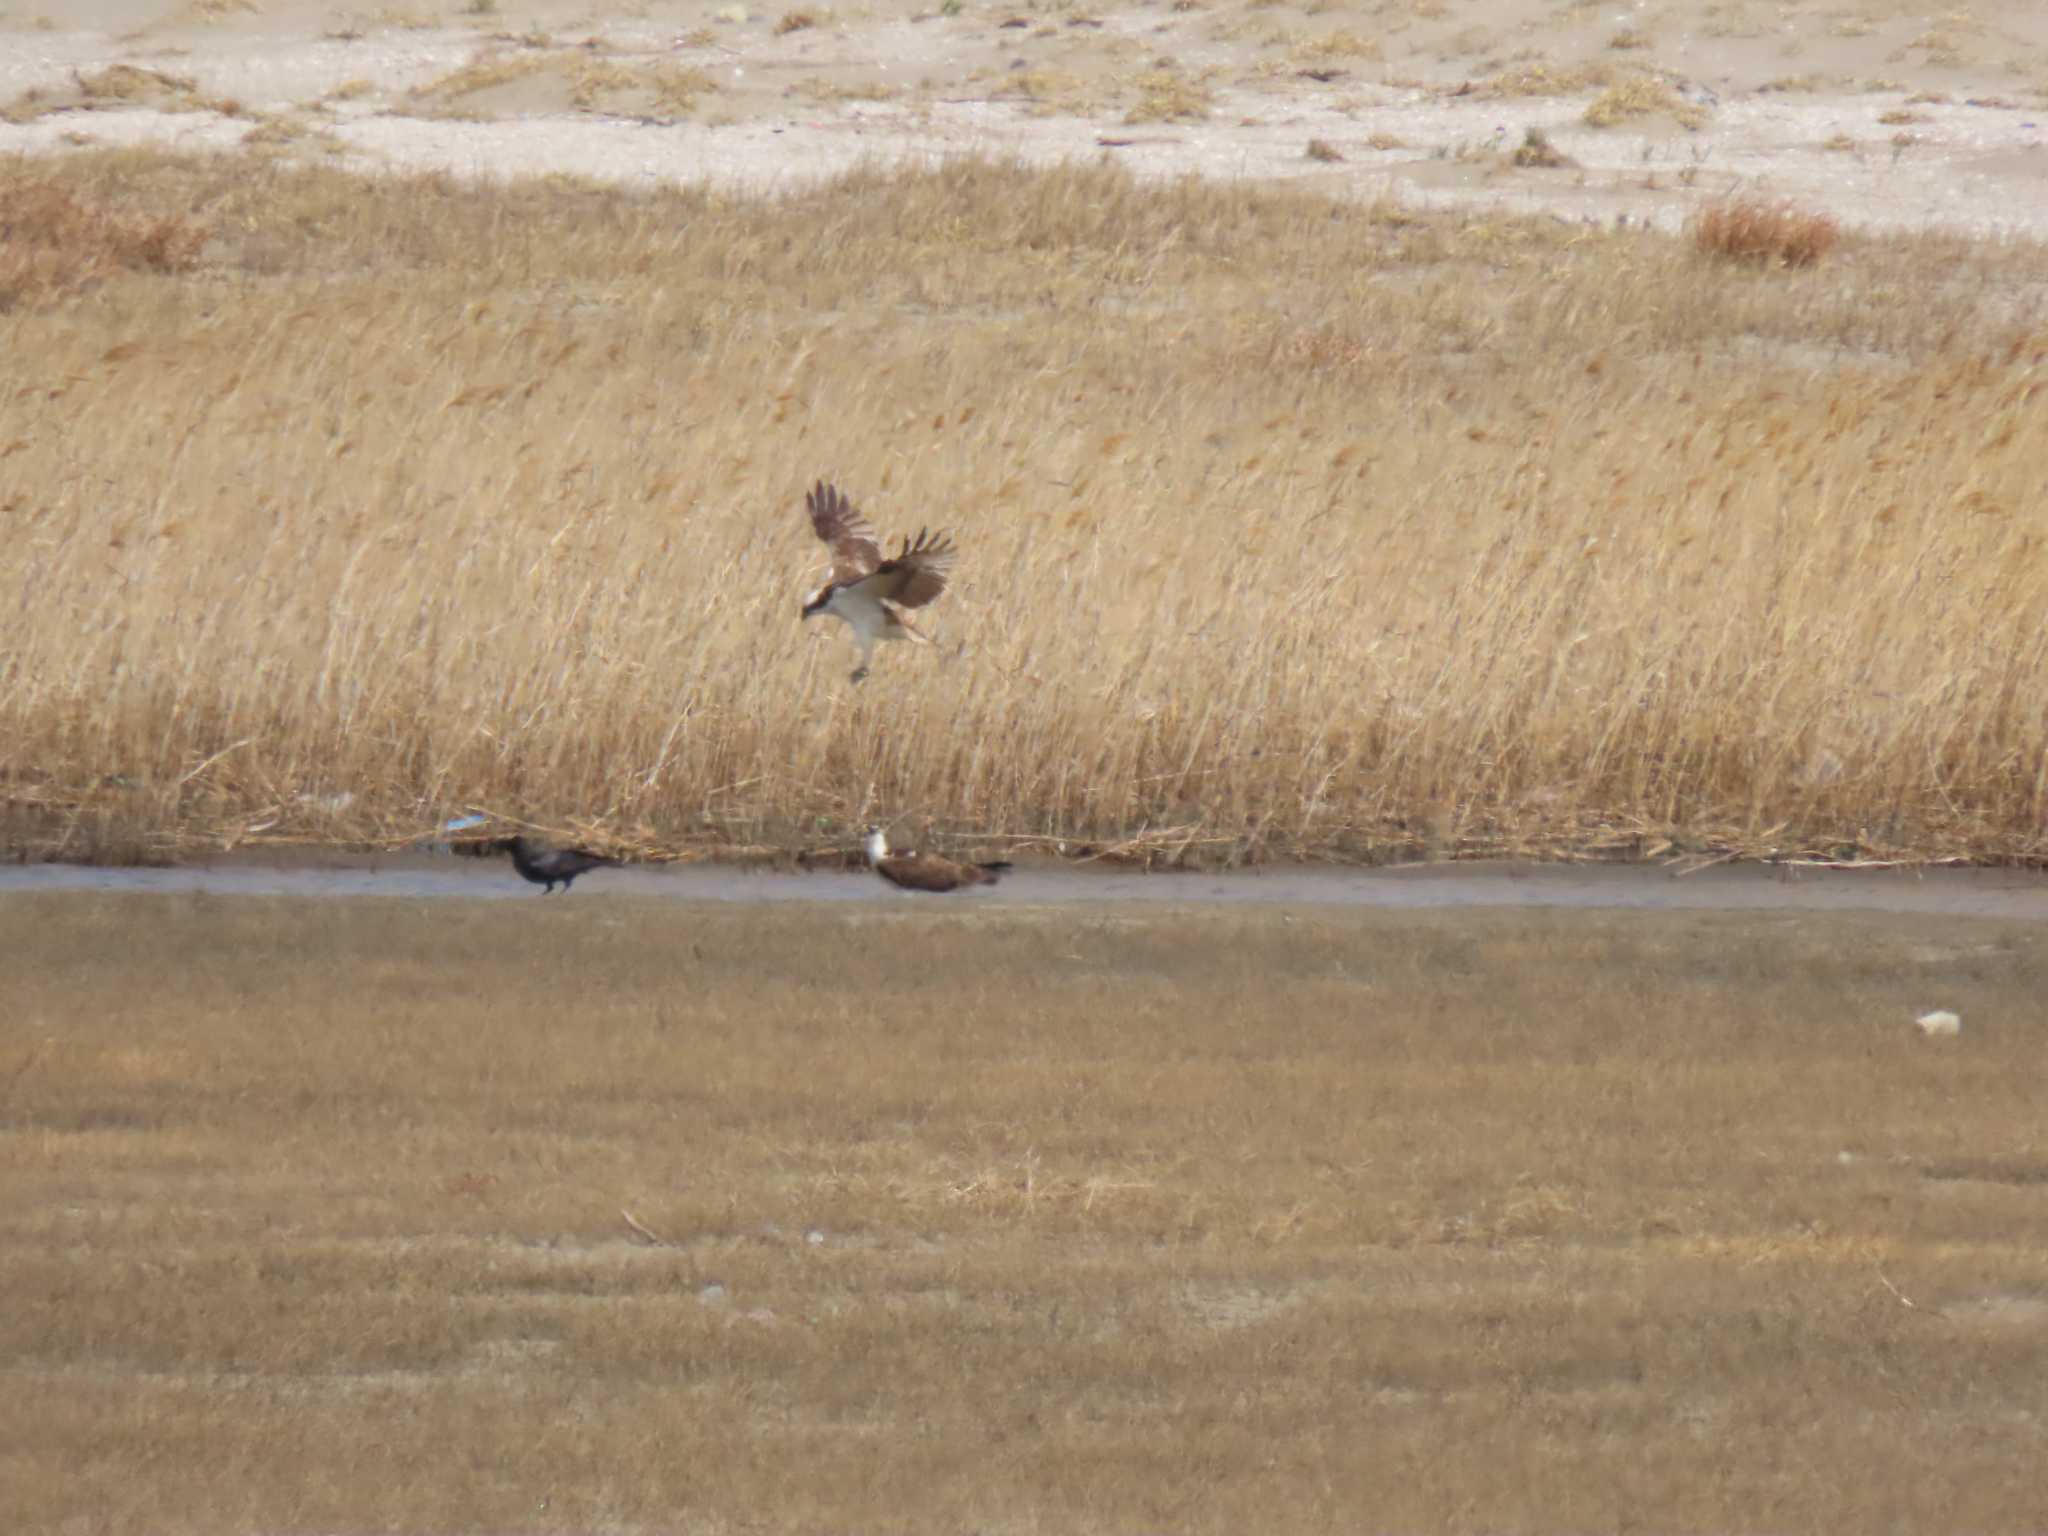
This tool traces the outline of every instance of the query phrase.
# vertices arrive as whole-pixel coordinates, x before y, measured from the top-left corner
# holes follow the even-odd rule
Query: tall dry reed
[[[1303,193],[964,161],[930,171],[868,172],[780,200],[538,182],[497,188],[126,155],[51,166],[84,205],[202,222],[214,236],[193,272],[125,275],[0,318],[11,386],[0,404],[0,760],[16,844],[40,852],[145,853],[195,839],[402,837],[468,806],[647,848],[827,840],[859,820],[1198,855],[1366,857],[1482,849],[1716,850],[2029,857],[2042,851],[2048,426],[2035,303],[2048,258],[2035,246],[1848,240],[1819,272],[1743,269],[1657,236],[1330,202]],[[858,689],[844,629],[796,620],[821,564],[800,491],[831,477],[889,534],[948,525],[964,552],[929,651],[892,646]]]

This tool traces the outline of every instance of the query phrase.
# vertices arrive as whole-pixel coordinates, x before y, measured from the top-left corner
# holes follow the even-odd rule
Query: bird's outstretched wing
[[[915,540],[906,539],[900,552],[878,566],[861,585],[862,592],[904,608],[924,607],[944,591],[957,552],[947,535],[934,536],[922,529]]]
[[[868,522],[844,495],[822,480],[807,494],[806,501],[814,532],[831,550],[833,583],[847,586],[874,574],[882,564],[881,553]]]

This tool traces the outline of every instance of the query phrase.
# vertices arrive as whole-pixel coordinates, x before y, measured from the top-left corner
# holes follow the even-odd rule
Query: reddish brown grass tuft
[[[1733,260],[1789,267],[1806,267],[1816,265],[1837,243],[1841,231],[1834,217],[1802,209],[1787,202],[1771,202],[1756,198],[1740,198],[1710,204],[1690,224],[1695,247],[1703,253]]]
[[[194,220],[176,216],[151,217],[80,199],[55,181],[17,174],[0,176],[0,312],[81,291],[120,271],[178,272],[192,267],[210,232]]]

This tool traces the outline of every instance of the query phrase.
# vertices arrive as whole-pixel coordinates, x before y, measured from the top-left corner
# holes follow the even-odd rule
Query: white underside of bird
[[[820,613],[833,613],[852,628],[862,658],[851,678],[856,683],[867,675],[874,646],[881,641],[905,639],[931,643],[905,616],[907,610],[927,606],[944,592],[955,556],[950,537],[921,528],[915,538],[905,538],[896,554],[885,559],[871,526],[854,505],[834,487],[820,480],[805,497],[813,533],[832,552],[829,579],[806,598],[801,611],[804,619]]]
[[[821,611],[842,619],[852,630],[860,652],[860,664],[853,676],[856,682],[867,675],[875,645],[880,642],[909,640],[930,645],[930,639],[919,630],[891,603],[861,590],[862,584],[832,590]]]

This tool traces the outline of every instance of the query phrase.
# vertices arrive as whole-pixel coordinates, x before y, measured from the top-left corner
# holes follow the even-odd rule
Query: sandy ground
[[[1744,188],[1825,208],[1851,226],[2048,234],[2048,7],[2010,1],[1932,10],[1898,0],[1789,4],[1407,0],[1345,6],[1157,0],[1135,5],[893,0],[838,11],[703,0],[591,6],[548,0],[431,0],[351,9],[307,0],[88,0],[64,5],[0,5],[0,152],[48,153],[92,145],[154,143],[336,159],[351,165],[498,175],[565,173],[628,183],[707,181],[744,188],[782,188],[863,162],[983,151],[1046,161],[1110,154],[1143,174],[1287,178],[1345,195],[1550,211],[1572,220],[1679,222],[1701,199]],[[1618,85],[1650,110],[1594,127],[1587,110]],[[1566,163],[1516,166],[1511,152],[1538,128]]]
[[[1930,917],[1040,910],[946,904],[683,912],[578,885],[574,896],[487,903],[0,896],[0,952],[37,957],[10,969],[0,1080],[0,1424],[8,1532],[56,1536],[468,1532],[611,1536],[801,1533],[1167,1533],[2048,1531],[2039,1446],[2048,1411],[2048,1170],[2040,1088],[2048,932]],[[1952,1037],[1913,1026],[1930,1006],[1961,1015]]]

